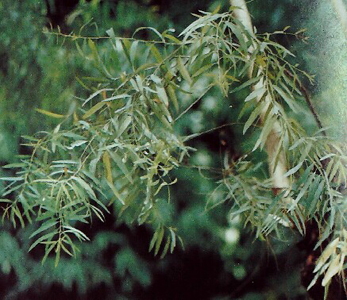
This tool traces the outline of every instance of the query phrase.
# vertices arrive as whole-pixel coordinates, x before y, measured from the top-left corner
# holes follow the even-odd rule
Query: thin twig
[[[319,129],[323,129],[324,128],[316,110],[313,104],[309,93],[307,89],[303,86],[301,82],[299,82],[299,88],[302,93],[309,108],[311,112],[314,117]],[[294,78],[293,74],[290,71],[286,70],[285,69],[285,73],[292,79]],[[326,132],[323,130],[322,132],[324,136],[326,136]]]

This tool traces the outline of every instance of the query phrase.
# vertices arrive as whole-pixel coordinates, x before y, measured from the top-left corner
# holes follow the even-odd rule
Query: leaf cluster
[[[74,40],[79,53],[94,64],[99,76],[78,79],[81,85],[90,91],[90,96],[81,100],[78,109],[68,114],[52,132],[43,132],[34,137],[28,137],[27,146],[33,147],[32,156],[20,157],[21,163],[6,166],[15,170],[15,177],[2,178],[9,183],[2,196],[6,206],[4,214],[15,226],[18,222],[24,227],[26,221],[42,222],[41,227],[31,236],[36,238],[31,248],[44,243],[46,258],[53,249],[58,263],[61,251],[73,256],[77,251],[72,238],[84,241],[89,239],[78,227],[78,222],[91,222],[93,214],[102,221],[111,204],[117,214],[130,222],[147,223],[156,229],[149,247],[157,255],[162,247],[162,256],[176,247],[176,232],[160,209],[160,203],[170,202],[170,192],[163,193],[163,188],[176,182],[170,175],[174,169],[184,164],[184,160],[193,149],[184,144],[188,137],[179,136],[174,127],[186,113],[212,89],[219,89],[225,98],[239,91],[247,91],[239,117],[244,118],[243,135],[257,135],[251,151],[224,169],[218,188],[223,196],[214,205],[227,201],[231,202],[231,215],[243,216],[244,224],[251,223],[259,236],[265,236],[274,231],[280,234],[279,225],[294,228],[303,235],[307,220],[315,220],[322,233],[317,248],[328,238],[335,238],[325,253],[316,271],[320,275],[327,269],[323,284],[327,284],[336,273],[342,273],[345,250],[345,210],[346,158],[343,147],[319,132],[311,138],[293,116],[303,108],[298,99],[302,98],[300,77],[304,76],[313,79],[286,59],[294,55],[281,45],[272,41],[270,34],[261,35],[248,32],[239,21],[233,18],[231,13],[203,13],[176,38],[168,31],[161,33],[152,28],[139,28],[151,31],[159,39],[150,41],[116,37],[112,29],[108,30],[106,40],[110,51],[106,53],[98,45],[99,39],[84,38],[73,34],[66,36]],[[275,169],[281,153],[285,153],[289,171],[284,176],[290,179],[291,187],[274,195],[269,176],[259,176],[258,169],[267,164]],[[251,158],[254,153],[263,150],[273,130],[279,134],[279,142],[275,150],[274,160],[268,163],[264,161],[255,163]],[[190,105],[184,107],[181,102],[187,96]],[[204,86],[201,90],[196,88],[202,81]],[[252,129],[261,123],[260,129]],[[112,60],[123,63],[112,64]]]

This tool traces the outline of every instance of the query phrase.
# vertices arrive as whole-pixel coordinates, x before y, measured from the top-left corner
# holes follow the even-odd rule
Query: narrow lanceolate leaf
[[[123,133],[124,132],[126,131],[131,123],[133,118],[130,116],[126,116],[119,127],[118,129],[117,127],[117,138],[119,138]]]
[[[341,254],[338,254],[331,262],[329,267],[322,281],[322,286],[326,286],[331,280],[333,276],[334,276],[340,271],[342,271],[342,266],[340,263]]]
[[[276,91],[281,97],[288,105],[292,111],[297,112],[295,105],[296,104],[294,98],[290,95],[289,95],[282,90],[282,89],[277,86],[273,86],[273,87]]]
[[[67,149],[71,150],[75,148],[76,147],[78,147],[88,142],[89,141],[83,140],[79,140],[77,141],[76,141],[71,144],[71,146],[68,146]]]
[[[26,164],[24,163],[12,163],[14,164],[9,164],[2,167],[5,169],[10,169],[17,168],[21,168],[25,167]]]
[[[158,63],[162,63],[163,62],[163,58],[160,53],[158,49],[154,46],[156,45],[152,45],[150,49],[150,50],[157,61]]]
[[[131,177],[131,175],[125,164],[123,162],[121,158],[118,154],[114,152],[109,152],[110,156],[112,159],[117,165],[122,172],[129,181],[131,183],[133,183],[133,181]]]
[[[87,235],[80,230],[71,226],[65,225],[63,227],[65,230],[66,228],[65,233],[72,233],[79,239],[83,241],[88,241],[90,240]]]
[[[259,103],[257,107],[255,109],[251,114],[247,121],[246,122],[244,126],[243,133],[244,134],[246,133],[249,128],[254,122],[258,117],[259,119],[262,110],[264,106],[262,103]]]
[[[173,232],[172,228],[169,228],[171,236],[171,242],[170,253],[172,253],[176,245],[176,235],[174,231]]]
[[[35,110],[40,113],[48,116],[54,118],[63,118],[66,116],[64,115],[63,115],[47,111],[42,109],[36,108]]]
[[[21,181],[25,179],[22,177],[1,177],[0,180],[7,181]]]
[[[182,61],[180,57],[177,60],[177,67],[180,73],[185,80],[190,84],[192,83],[192,80],[187,69]]]
[[[135,42],[132,42],[129,53],[130,55],[130,59],[134,65],[135,62],[135,59],[138,52],[137,47],[138,47],[138,43],[140,42],[136,41],[133,41]]]
[[[309,187],[310,187],[311,183],[315,176],[316,175],[312,174],[311,175],[306,181],[300,191],[293,204],[292,203],[292,208],[293,210],[295,206],[298,202],[299,204],[300,199],[302,198]]]
[[[173,103],[174,106],[176,110],[177,113],[179,109],[179,107],[178,102],[174,88],[170,85],[167,87],[167,91],[170,98]]]
[[[214,64],[208,64],[206,65],[205,65],[195,72],[192,76],[194,78],[199,76],[204,73],[206,73],[206,71],[210,69]]]
[[[170,244],[171,241],[169,236],[168,235],[167,240],[165,244],[164,248],[160,257],[161,259],[164,258],[168,251]]]
[[[102,158],[105,169],[106,174],[106,178],[109,183],[113,186],[113,179],[111,165],[110,156],[108,152],[106,150],[103,154]]]
[[[39,229],[38,229],[31,234],[29,238],[31,238],[44,231],[56,225],[57,223],[57,221],[53,219],[51,219],[47,221],[40,226]]]
[[[125,203],[121,195],[114,185],[114,184],[110,182],[108,180],[106,181],[108,185],[116,197],[121,203],[123,205],[125,205]]]
[[[137,28],[133,34],[133,38],[134,37],[136,33],[142,30],[148,30],[154,32],[161,40],[161,41],[165,43],[165,39],[164,39],[162,34],[156,29],[152,27],[140,27],[138,28]]]
[[[231,93],[233,93],[243,89],[251,85],[256,83],[257,82],[262,78],[260,77],[254,77],[256,78],[252,78],[242,84],[231,91]]]
[[[261,99],[265,93],[266,92],[266,88],[264,87],[260,87],[262,88],[257,89],[252,92],[246,97],[244,101],[247,102],[256,98],[259,99]]]
[[[230,22],[226,22],[226,24],[233,32],[238,40],[242,50],[246,53],[248,52],[247,49],[248,48],[246,43],[245,38],[243,34],[237,26]]]
[[[86,99],[82,105],[83,107],[86,104],[98,95],[104,93],[102,92],[113,91],[115,90],[108,88],[104,88],[106,89],[102,89],[95,92]]]
[[[158,238],[156,242],[155,251],[154,255],[156,256],[158,253],[164,236],[164,227],[161,227],[161,228],[158,234]]]
[[[84,114],[82,118],[85,119],[89,118],[92,115],[102,108],[105,104],[105,102],[99,102],[95,105]]]
[[[274,127],[274,123],[278,120],[274,117],[269,117],[265,124],[259,137],[252,151],[255,151],[261,144],[261,149],[263,148],[267,140],[268,136],[273,129]]]
[[[325,249],[319,258],[316,264],[316,268],[315,266],[314,272],[317,272],[324,264],[335,251],[339,242],[339,238],[336,238],[336,239],[329,243],[329,244]]]
[[[163,33],[163,37],[167,38],[168,39],[177,44],[181,44],[181,41],[175,37],[169,34],[165,33],[164,35]]]
[[[298,171],[301,167],[303,163],[304,162],[300,162],[299,164],[294,167],[284,174],[284,177],[288,177],[292,175]]]
[[[149,251],[148,249],[149,253],[153,248],[158,238],[159,228],[155,231],[155,232],[152,238],[149,246]]]
[[[72,176],[71,179],[79,183],[79,184],[88,194],[92,199],[96,199],[96,197],[95,193],[89,184],[81,178],[80,177]]]
[[[131,97],[130,95],[126,94],[121,94],[119,95],[114,96],[107,98],[106,97],[103,101],[102,99],[102,102],[107,102],[115,100],[128,98]]]
[[[325,184],[324,180],[322,180],[319,185],[317,189],[315,191],[312,202],[311,203],[308,211],[308,215],[314,214],[317,209],[318,204],[317,206],[318,201],[320,198],[324,188]]]
[[[48,233],[42,236],[33,243],[30,247],[28,251],[29,252],[38,245],[38,244],[43,242],[44,241],[51,241],[55,234],[56,236],[57,232],[51,232],[49,233]]]
[[[169,106],[169,102],[167,94],[164,88],[160,87],[157,87],[157,94],[159,98],[165,105],[167,107]]]

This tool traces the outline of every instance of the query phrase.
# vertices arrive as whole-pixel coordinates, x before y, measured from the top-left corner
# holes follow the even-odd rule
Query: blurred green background
[[[35,228],[16,229],[6,222],[1,224],[0,239],[0,299],[246,299],[307,299],[300,281],[300,271],[303,265],[305,254],[297,245],[301,238],[293,235],[291,240],[278,240],[270,237],[267,241],[256,241],[249,228],[241,228],[238,219],[229,217],[227,204],[206,210],[207,199],[218,199],[218,193],[212,193],[215,187],[213,183],[217,175],[191,168],[181,168],[174,172],[180,182],[172,188],[172,199],[169,214],[186,246],[160,260],[147,251],[152,232],[144,226],[126,225],[114,215],[108,215],[104,224],[97,220],[83,229],[92,241],[79,245],[80,253],[76,259],[62,257],[58,267],[54,268],[54,257],[41,265],[43,250],[39,248],[29,253],[30,235]],[[86,98],[90,92],[76,80],[96,73],[92,62],[79,54],[72,40],[57,39],[45,31],[58,29],[67,34],[71,32],[85,36],[105,36],[108,29],[113,28],[117,36],[130,36],[140,26],[150,26],[162,31],[173,27],[179,34],[194,18],[191,13],[214,10],[219,4],[223,10],[228,10],[228,1],[100,0],[48,0],[44,1],[30,0],[21,1],[1,0],[0,5],[0,157],[1,166],[16,161],[16,155],[28,153],[29,149],[21,145],[23,135],[31,135],[38,131],[51,130],[60,120],[38,113],[37,108],[65,115],[75,109],[78,98]],[[257,0],[249,2],[249,9],[258,32],[272,32],[290,25],[292,33],[307,26],[308,44],[289,36],[278,36],[278,40],[296,54],[298,63],[311,74],[316,74],[316,84],[308,86],[317,108],[322,113],[324,126],[332,126],[331,133],[346,138],[346,84],[347,64],[346,43],[334,11],[328,1]],[[183,134],[195,133],[235,121],[238,111],[229,109],[230,103],[212,94],[191,110],[181,121],[177,130]],[[232,151],[236,156],[240,151],[240,129],[227,127],[195,139],[191,145],[200,149],[191,158],[191,164],[221,168],[223,151]],[[306,127],[314,128],[313,119],[308,117]],[[226,146],[220,142],[225,136],[228,140]],[[105,43],[105,57],[108,50]],[[230,99],[237,104],[238,99]]]

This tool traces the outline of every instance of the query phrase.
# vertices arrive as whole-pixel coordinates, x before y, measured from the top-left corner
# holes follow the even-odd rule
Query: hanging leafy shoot
[[[231,92],[248,91],[239,118],[244,121],[243,133],[247,138],[256,135],[252,152],[262,151],[274,129],[280,137],[271,166],[276,168],[280,153],[285,153],[288,170],[285,175],[290,180],[290,187],[274,194],[271,179],[259,175],[258,169],[268,161],[254,163],[249,152],[232,165],[226,166],[217,188],[223,193],[217,204],[230,202],[232,215],[242,216],[245,224],[250,223],[260,237],[279,231],[279,226],[293,227],[305,235],[305,224],[310,220],[315,221],[322,232],[317,248],[327,239],[331,240],[318,262],[315,272],[317,276],[324,274],[323,285],[327,285],[334,275],[343,273],[346,250],[346,198],[345,194],[347,158],[343,146],[322,134],[322,130],[312,137],[308,136],[300,122],[292,117],[302,109],[302,77],[313,78],[290,63],[294,56],[290,51],[272,40],[271,34],[256,34],[248,31],[231,13],[202,13],[177,38],[168,31],[161,33],[152,28],[140,28],[153,32],[159,39],[150,41],[116,37],[112,29],[107,31],[108,36],[101,38],[86,38],[72,34],[64,37],[73,39],[81,55],[95,64],[96,72],[100,75],[76,79],[91,93],[87,99],[82,99],[79,108],[70,114],[51,132],[41,132],[33,137],[27,137],[26,146],[32,147],[32,155],[19,157],[20,163],[4,166],[13,170],[14,177],[1,178],[9,184],[2,193],[5,208],[3,217],[24,227],[26,222],[38,222],[41,226],[31,235],[34,240],[30,250],[41,243],[45,248],[45,258],[54,250],[57,264],[62,251],[73,256],[76,252],[75,240],[88,241],[88,237],[78,228],[80,223],[90,223],[94,215],[102,221],[111,208],[127,221],[150,224],[156,230],[148,249],[163,255],[173,251],[179,239],[162,205],[170,200],[169,186],[177,182],[170,174],[174,168],[178,168],[193,149],[184,144],[185,138],[176,133],[175,126],[186,112],[212,89],[219,89],[227,102]],[[261,117],[262,126],[256,126]],[[251,86],[260,87],[251,90]]]

